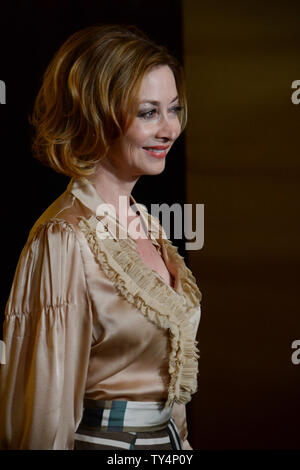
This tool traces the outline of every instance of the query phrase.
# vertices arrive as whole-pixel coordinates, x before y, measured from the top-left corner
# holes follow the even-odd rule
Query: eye
[[[149,119],[153,117],[157,112],[157,111],[154,107],[153,109],[146,111],[141,111],[138,113],[138,117],[144,118],[145,119]]]
[[[182,106],[176,105],[178,106],[175,106],[171,108],[170,107],[170,111],[178,115],[179,114],[183,111],[183,106]]]

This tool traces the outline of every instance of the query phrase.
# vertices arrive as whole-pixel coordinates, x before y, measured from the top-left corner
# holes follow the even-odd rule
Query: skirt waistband
[[[93,400],[84,400],[84,410],[80,426],[89,427],[96,427],[99,431],[114,432],[135,432],[156,431],[167,427],[171,417],[172,410],[172,406],[168,408],[164,407],[164,402],[143,402],[116,400],[109,401]]]

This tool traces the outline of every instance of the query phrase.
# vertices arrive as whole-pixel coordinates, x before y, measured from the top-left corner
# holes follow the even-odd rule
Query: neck
[[[130,210],[130,199],[131,193],[139,177],[126,178],[117,173],[109,164],[105,164],[101,162],[97,167],[95,174],[88,177],[95,187],[96,190],[105,203],[113,205],[118,217],[123,216],[127,217],[127,214],[134,215],[134,212]],[[121,208],[119,204],[120,196],[123,196]],[[126,210],[126,214],[119,214],[119,207],[122,212]],[[125,206],[124,202],[124,196],[127,198]]]

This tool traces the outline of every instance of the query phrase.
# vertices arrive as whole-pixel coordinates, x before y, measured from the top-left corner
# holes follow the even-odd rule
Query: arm
[[[32,240],[25,245],[19,260],[6,310],[4,337],[6,345],[6,365],[0,366],[0,448],[9,449],[73,449],[74,433],[80,420],[90,351],[92,322],[79,243],[71,225],[63,221],[54,220],[40,226]]]

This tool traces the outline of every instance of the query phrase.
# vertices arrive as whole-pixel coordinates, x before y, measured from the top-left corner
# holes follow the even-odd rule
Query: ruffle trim
[[[78,225],[85,236],[91,250],[106,275],[114,284],[119,293],[130,303],[143,313],[149,320],[165,330],[169,330],[171,350],[169,360],[169,369],[170,379],[168,391],[168,396],[165,406],[169,406],[175,401],[179,403],[187,403],[197,388],[198,359],[199,355],[192,324],[189,319],[199,306],[201,295],[191,271],[186,267],[182,257],[178,254],[177,249],[167,240],[162,241],[170,257],[177,262],[183,295],[181,295],[171,287],[167,285],[157,273],[144,264],[135,248],[135,242],[129,238],[116,240],[112,238],[101,239],[97,234],[96,228],[98,223],[97,217],[92,216],[88,219],[81,217]]]

